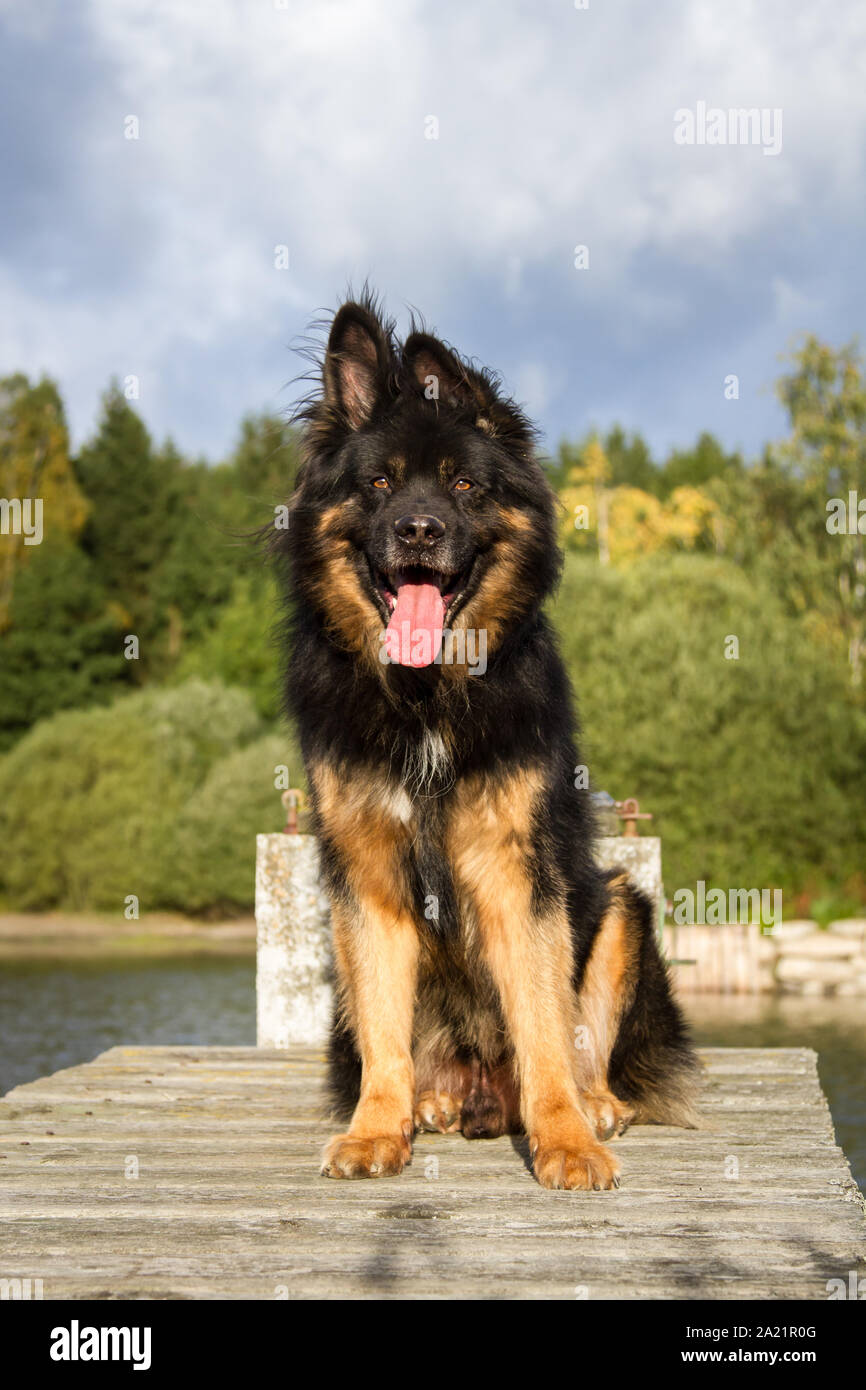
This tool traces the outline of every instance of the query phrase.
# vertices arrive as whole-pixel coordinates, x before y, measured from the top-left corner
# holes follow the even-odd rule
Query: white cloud
[[[448,333],[446,317],[486,284],[511,301],[526,295],[535,270],[574,294],[573,245],[590,244],[593,266],[579,286],[586,303],[627,323],[631,336],[680,319],[686,301],[671,287],[645,283],[651,258],[712,271],[737,248],[781,238],[793,214],[832,206],[842,218],[861,194],[866,88],[862,76],[866,21],[859,0],[838,0],[830,22],[817,6],[774,0],[571,8],[489,0],[463,7],[364,0],[290,0],[285,10],[269,0],[239,4],[232,0],[91,0],[86,10],[97,89],[66,115],[74,130],[79,204],[70,213],[79,230],[96,225],[109,235],[117,254],[111,270],[96,255],[76,281],[57,252],[52,281],[20,283],[8,265],[1,367],[43,362],[73,386],[73,413],[80,428],[109,369],[135,362],[154,384],[153,420],[170,424],[172,389],[186,358],[231,357],[233,344],[287,342],[314,311],[369,272],[393,303],[415,302]],[[681,148],[673,143],[673,112],[699,100],[722,106],[778,106],[784,110],[784,151],[772,160],[753,148]],[[250,405],[276,390],[292,369],[277,359]],[[123,140],[122,121],[131,112],[141,119],[140,141]],[[281,242],[290,247],[291,270],[275,271],[272,250]],[[234,406],[245,372],[239,360],[236,381],[219,383]],[[439,140],[424,139],[425,116],[440,119]],[[621,302],[632,281],[633,313]],[[535,366],[531,393],[542,396]]]

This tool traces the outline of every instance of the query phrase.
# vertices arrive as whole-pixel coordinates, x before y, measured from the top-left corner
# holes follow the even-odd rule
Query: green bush
[[[724,887],[783,887],[789,894],[807,884],[842,883],[862,868],[866,824],[861,785],[866,746],[866,717],[850,695],[845,671],[831,662],[800,620],[785,612],[771,590],[726,561],[694,556],[657,559],[623,570],[602,569],[593,560],[569,556],[554,615],[579,700],[584,730],[582,749],[595,785],[618,798],[634,794],[653,815],[652,830],[662,836],[667,891],[702,880]],[[738,638],[739,659],[725,659],[726,639]]]
[[[288,735],[271,733],[215,762],[203,785],[192,794],[176,818],[160,891],[161,900],[168,906],[191,911],[228,911],[251,908],[254,894],[255,834],[282,829],[287,816],[281,803],[276,778],[278,769],[288,768],[289,786],[304,785],[300,758]]]
[[[130,630],[122,612],[96,578],[95,568],[89,557],[65,538],[46,540],[30,557],[16,578],[7,623],[0,637],[0,752],[9,748],[37,721],[65,709],[105,703],[134,684],[136,663],[123,657],[123,636]]]
[[[165,865],[169,860],[176,819],[217,761],[260,734],[262,727],[249,693],[193,680],[177,689],[144,691],[122,697],[106,708],[61,713],[38,724],[0,761],[0,843],[3,847],[2,889],[8,900],[23,909],[98,908],[122,911],[126,896],[137,895],[143,910],[166,904]]]
[[[866,818],[860,784],[866,756],[866,714],[851,693],[844,668],[829,658],[804,620],[785,610],[769,586],[725,560],[696,556],[656,558],[619,571],[575,554],[569,557],[553,614],[580,703],[584,732],[581,746],[595,784],[618,798],[635,794],[654,815],[651,829],[662,836],[667,892],[705,880],[710,887],[783,887],[791,911],[795,892],[819,899],[832,916],[842,893],[855,904],[861,891]],[[25,909],[100,908],[121,912],[127,895],[137,894],[142,910],[165,907],[201,912],[248,909],[253,901],[254,835],[284,823],[274,769],[287,765],[291,782],[302,784],[301,762],[291,739],[260,718],[267,683],[258,665],[249,691],[194,679],[169,689],[150,689],[121,697],[108,707],[59,713],[39,723],[0,759],[0,890],[10,904]],[[226,674],[242,679],[243,624],[252,594],[241,584],[213,642]],[[739,659],[726,659],[725,648],[736,637]]]
[[[237,685],[251,692],[258,711],[264,719],[275,720],[279,714],[281,660],[278,648],[281,614],[278,606],[275,586],[269,574],[254,578],[245,574],[235,581],[229,600],[214,613],[211,625],[203,635],[185,649],[178,666],[176,678],[181,681],[194,676],[220,680],[229,685]]]

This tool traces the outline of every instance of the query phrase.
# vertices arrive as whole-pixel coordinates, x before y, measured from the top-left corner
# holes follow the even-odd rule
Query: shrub
[[[205,679],[214,679],[249,690],[263,719],[274,720],[279,712],[281,658],[278,646],[281,618],[274,585],[267,575],[264,579],[241,576],[235,582],[229,600],[215,612],[212,624],[203,635],[185,649],[177,668],[176,679],[183,680],[194,676]]]
[[[635,794],[655,817],[650,830],[662,835],[667,890],[703,879],[724,886],[797,888],[806,882],[842,882],[861,867],[866,821],[859,787],[866,746],[863,710],[850,699],[845,670],[831,662],[800,620],[783,611],[771,590],[726,561],[692,556],[657,558],[618,572],[577,556],[569,556],[554,613],[563,648],[579,696],[585,734],[581,748],[596,784],[618,797]],[[726,659],[724,650],[733,636],[738,641],[739,659]]]
[[[122,910],[126,895],[137,894],[143,908],[158,906],[175,820],[216,761],[261,733],[261,725],[248,693],[193,680],[177,689],[145,691],[122,697],[106,708],[65,712],[37,724],[0,762],[0,842],[4,846],[2,881],[7,898],[25,910],[57,906]]]
[[[287,818],[274,783],[278,767],[289,767],[289,785],[303,785],[300,759],[288,735],[270,734],[232,752],[213,765],[203,785],[191,794],[175,819],[171,843],[158,893],[164,905],[191,911],[228,911],[251,908],[254,898],[255,834],[282,829]]]

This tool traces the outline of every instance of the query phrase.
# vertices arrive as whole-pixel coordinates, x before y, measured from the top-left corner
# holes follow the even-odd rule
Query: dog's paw
[[[323,1156],[321,1172],[325,1177],[356,1179],[394,1176],[400,1173],[411,1157],[411,1139],[404,1133],[362,1138],[347,1134],[337,1136],[328,1143]]]
[[[414,1120],[416,1129],[432,1132],[449,1133],[459,1131],[461,1119],[461,1102],[449,1093],[444,1091],[426,1091],[418,1096],[415,1107]]]
[[[583,1091],[580,1097],[581,1107],[599,1139],[606,1140],[621,1136],[632,1122],[636,1113],[633,1107],[620,1100],[607,1089]]]
[[[535,1176],[541,1186],[551,1189],[584,1190],[602,1190],[620,1187],[619,1165],[611,1153],[602,1145],[591,1141],[574,1146],[563,1147],[556,1144],[543,1144],[533,1135],[530,1144]]]

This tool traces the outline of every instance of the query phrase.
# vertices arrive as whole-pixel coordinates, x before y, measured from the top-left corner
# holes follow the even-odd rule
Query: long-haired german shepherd
[[[652,907],[621,872],[603,872],[593,860],[592,802],[574,774],[579,764],[568,680],[542,607],[558,576],[554,494],[534,453],[533,429],[491,374],[477,370],[429,333],[413,330],[401,347],[371,296],[343,304],[332,321],[320,388],[304,409],[304,455],[284,537],[291,616],[288,703],[299,727],[332,911],[338,995],[330,1052],[331,1093],[352,1120],[324,1152],[323,1174],[351,1178],[398,1174],[410,1158],[415,1130],[458,1131],[471,1139],[526,1130],[536,1178],[546,1188],[601,1189],[619,1186],[618,1163],[602,1142],[636,1120],[690,1125],[695,1059],[656,944]]]

